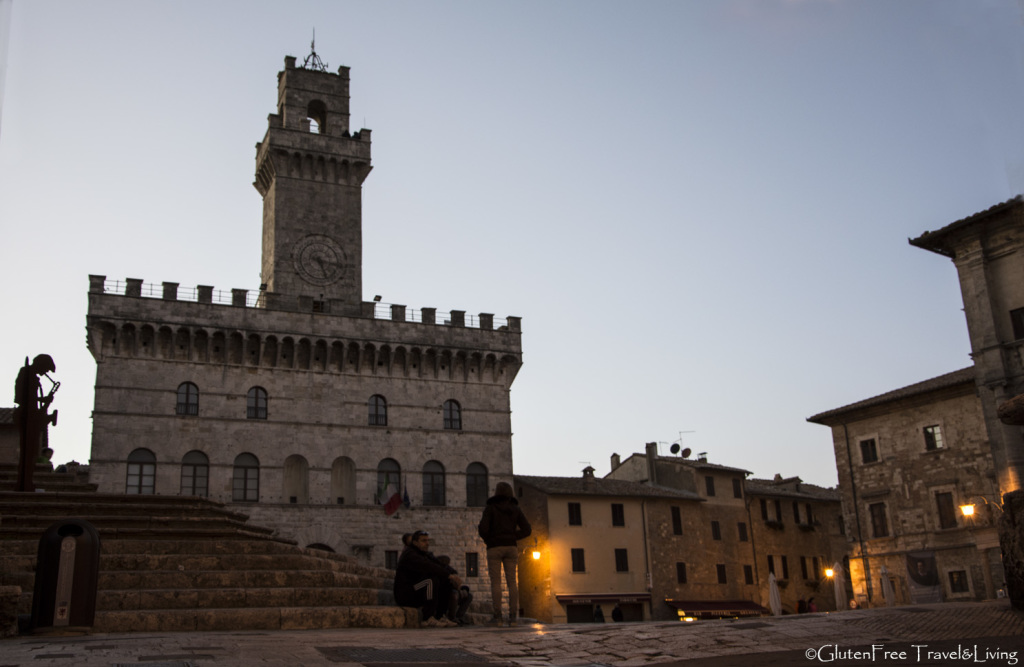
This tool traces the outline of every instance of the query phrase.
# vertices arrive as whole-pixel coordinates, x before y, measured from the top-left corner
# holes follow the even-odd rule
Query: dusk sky
[[[317,53],[330,67],[351,66],[351,127],[373,129],[373,170],[363,188],[363,287],[366,300],[522,318],[524,363],[511,393],[515,473],[576,476],[588,463],[605,475],[613,452],[625,457],[652,441],[683,444],[713,462],[833,486],[837,479],[830,432],[806,417],[970,365],[969,345],[955,268],[948,259],[910,246],[906,240],[1024,193],[1024,6],[1016,0],[797,0],[481,2],[137,2],[0,0],[0,274],[4,325],[0,332],[0,406],[13,405],[13,382],[24,357],[50,352],[57,364],[59,424],[50,434],[56,462],[89,460],[94,362],[84,342],[88,276],[258,289],[263,203],[253,186],[255,149],[276,106],[276,76],[288,55],[305,58],[315,28]]]

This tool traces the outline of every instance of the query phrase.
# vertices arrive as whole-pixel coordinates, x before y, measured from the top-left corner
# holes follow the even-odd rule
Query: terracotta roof
[[[687,491],[653,486],[643,483],[621,480],[592,477],[588,478],[578,477],[555,477],[514,475],[515,482],[528,485],[550,495],[587,495],[633,497],[660,497],[704,501],[702,497],[695,493]]]
[[[14,424],[14,414],[15,408],[0,407],[0,424]]]
[[[949,233],[965,227],[1017,205],[1024,203],[1024,196],[1019,195],[1006,201],[995,205],[989,208],[956,221],[945,226],[938,230],[924,233],[916,239],[908,239],[909,244],[953,258],[954,253],[946,242]]]
[[[778,481],[762,479],[750,479],[745,481],[744,490],[749,495],[765,495],[798,498],[809,500],[829,500],[840,501],[839,489],[823,487],[804,482],[797,477]]]
[[[965,368],[854,403],[838,408],[826,411],[807,418],[807,422],[829,425],[829,421],[833,418],[862,409],[876,406],[895,401],[962,384],[974,383],[975,371],[973,365]]]

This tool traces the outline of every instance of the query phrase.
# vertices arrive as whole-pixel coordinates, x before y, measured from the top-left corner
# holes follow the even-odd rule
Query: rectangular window
[[[804,580],[808,580],[808,572],[807,561],[806,557],[801,556],[800,561],[801,575]]]
[[[869,510],[872,526],[873,537],[878,538],[889,536],[889,530],[887,522],[885,503],[874,503],[869,505]]]
[[[713,540],[721,540],[721,534],[720,525],[718,521],[711,521],[711,528]]]
[[[932,425],[923,428],[926,451],[934,451],[943,448],[943,438],[940,425]]]
[[[957,571],[950,571],[948,574],[951,593],[969,593],[969,586],[966,575],[966,571],[962,570]]]
[[[572,572],[585,572],[585,568],[584,549],[580,548],[572,548],[571,552]]]
[[[620,503],[613,503],[611,506],[611,510],[612,526],[625,526],[624,511],[624,506]]]
[[[821,574],[819,568],[819,561],[818,557],[812,557],[812,566],[813,578],[818,578]]]
[[[398,550],[385,550],[385,568],[393,570],[397,569],[398,557]]]
[[[783,555],[781,557],[782,579],[788,579],[789,577],[788,564],[788,560],[787,556]]]
[[[799,504],[795,500],[792,504],[793,510],[794,519],[795,523],[800,524],[800,517]]]
[[[677,583],[685,584],[687,582],[686,571],[686,564],[683,562],[677,562],[676,565]]]
[[[568,519],[569,525],[573,525],[578,526],[582,525],[581,506],[579,502],[570,502],[568,505]]]
[[[957,528],[956,514],[952,492],[940,492],[935,494],[936,503],[938,511],[940,528],[942,529]]]
[[[723,584],[727,584],[726,565],[724,564],[717,564],[716,566],[718,581],[718,583]]]
[[[738,522],[738,533],[739,541],[744,542],[748,541],[747,526],[745,522]]]
[[[715,496],[714,480],[713,476],[705,476],[706,494],[708,496]]]
[[[744,574],[745,584],[750,585],[754,585],[753,567],[750,565],[744,565],[743,568]]]
[[[862,457],[862,463],[866,464],[876,462],[878,461],[878,456],[876,442],[874,438],[860,441],[860,445]]]
[[[1024,308],[1019,308],[1010,311],[1010,315],[1012,324],[1014,337],[1018,340],[1024,338]]]
[[[674,535],[681,535],[683,534],[681,518],[681,511],[679,506],[671,506],[671,513],[673,532]]]
[[[615,549],[614,553],[615,557],[616,572],[629,572],[628,557],[628,549]]]
[[[769,519],[768,512],[767,499],[760,499],[760,507],[761,511],[762,519],[766,521]]]
[[[475,577],[479,576],[479,561],[478,554],[474,552],[469,552],[465,554],[465,572],[467,577]]]
[[[733,492],[735,498],[742,498],[742,482],[740,478],[733,478]]]
[[[767,556],[768,571],[771,575],[775,573],[775,563],[774,558],[771,554]]]
[[[813,518],[812,507],[810,503],[805,504],[806,516],[806,520],[807,524],[813,524],[814,522]]]
[[[774,503],[775,514],[775,518],[778,522],[782,523],[782,519],[781,500],[775,500]]]

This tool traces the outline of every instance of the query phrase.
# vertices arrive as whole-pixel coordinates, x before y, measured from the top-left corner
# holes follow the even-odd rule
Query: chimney
[[[616,453],[611,454],[611,470],[613,471],[618,468],[621,464],[620,456]]]
[[[646,455],[648,471],[648,483],[655,486],[657,483],[656,460],[658,456],[657,449],[657,442],[646,443]]]

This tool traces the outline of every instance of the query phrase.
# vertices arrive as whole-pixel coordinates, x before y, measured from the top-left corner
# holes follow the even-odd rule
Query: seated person
[[[408,548],[403,551],[397,565],[394,584],[395,601],[402,606],[415,607],[421,610],[421,621],[427,627],[449,627],[457,625],[443,616],[441,601],[447,601],[453,588],[458,589],[462,582],[458,576],[451,573],[433,557],[429,551],[430,541],[429,533],[425,531],[416,531],[412,535]]]
[[[472,594],[468,586],[462,585],[456,589],[453,587],[451,591],[446,615],[448,619],[453,621],[460,625],[466,624],[466,613],[473,599]],[[445,555],[437,557],[438,562],[447,568],[449,574],[457,575],[457,571],[450,565],[450,558]]]

